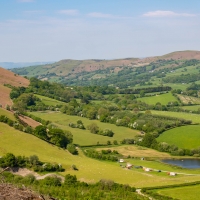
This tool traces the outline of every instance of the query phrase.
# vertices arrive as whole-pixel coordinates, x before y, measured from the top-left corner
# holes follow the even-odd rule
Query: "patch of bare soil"
[[[6,106],[7,105],[11,106],[12,104],[12,100],[10,98],[10,93],[11,89],[7,87],[4,86],[4,84],[7,84],[18,87],[21,86],[27,87],[29,84],[29,80],[25,78],[15,74],[14,73],[10,71],[0,67],[0,103],[4,109]]]
[[[0,103],[3,108],[6,108],[6,104],[7,105],[11,106],[12,104],[12,102],[10,98],[10,93],[11,89],[6,87],[2,85],[0,85]]]
[[[8,170],[14,174],[19,175],[24,177],[25,176],[31,174],[35,176],[37,180],[37,177],[41,176],[37,173],[25,168],[11,168]]]
[[[45,198],[43,196],[35,194],[34,192],[26,188],[19,188],[14,186],[10,184],[7,184],[3,183],[1,184],[0,185],[0,200],[43,200],[41,199],[45,200]]]
[[[40,195],[33,191],[29,189],[22,185],[22,187],[17,187],[11,184],[5,183],[3,177],[0,176],[0,194],[0,200],[56,200],[55,198],[51,197],[45,197],[42,195]],[[36,178],[37,179],[42,179],[48,176],[57,176],[53,174],[47,174],[43,176],[40,176],[40,175],[25,168],[7,168],[0,172],[0,175],[1,175],[2,172],[8,170],[12,172],[13,174],[17,174],[23,176],[25,176],[29,174],[33,174]],[[62,176],[61,180],[64,181],[64,179]]]
[[[26,116],[19,116],[20,119],[24,122],[30,126],[34,128],[42,124]]]
[[[8,84],[12,85],[13,86],[22,86],[27,87],[29,84],[29,80],[25,78],[13,73],[13,72],[10,71],[0,67],[0,83],[1,85]]]

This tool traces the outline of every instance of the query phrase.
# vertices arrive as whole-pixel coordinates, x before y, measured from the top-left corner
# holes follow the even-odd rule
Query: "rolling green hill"
[[[4,115],[10,119],[14,121],[16,120],[16,119],[13,114],[13,113],[1,108],[0,109],[0,115]]]
[[[74,142],[75,144],[84,145],[96,145],[98,141],[101,144],[106,144],[108,140],[111,141],[117,140],[119,144],[119,142],[126,138],[134,139],[138,134],[139,136],[139,131],[134,130],[126,127],[118,126],[117,126],[113,124],[103,123],[97,120],[89,120],[89,119],[77,116],[73,116],[60,113],[56,112],[32,112],[30,113],[45,120],[50,120],[54,124],[59,127],[63,129],[68,130],[73,134]],[[90,131],[88,130],[84,130],[76,128],[72,128],[68,126],[70,122],[75,123],[78,121],[76,120],[81,120],[86,128],[89,124],[90,124],[95,122],[99,127],[101,129],[110,129],[114,132],[114,136],[112,137],[108,137],[90,133]]]
[[[158,137],[158,141],[161,142],[165,142],[169,144],[173,144],[181,148],[190,149],[192,149],[200,147],[200,139],[199,141],[200,134],[199,130],[200,126],[198,125],[191,125],[189,126],[185,126],[172,129],[167,131],[163,133]]]
[[[38,155],[41,161],[46,162],[54,162],[62,164],[66,171],[61,173],[62,176],[69,173],[77,176],[79,180],[89,182],[95,182],[101,179],[109,179],[119,183],[127,184],[138,187],[149,186],[164,185],[168,184],[181,183],[185,182],[185,176],[170,177],[165,173],[159,174],[156,172],[149,173],[145,172],[141,169],[140,170],[136,169],[128,170],[120,167],[119,163],[104,161],[100,161],[86,157],[79,149],[79,155],[71,155],[65,150],[59,148],[43,141],[32,135],[21,132],[16,130],[12,128],[7,125],[0,123],[1,128],[0,133],[0,154],[1,156],[9,152],[13,153],[16,155],[22,155],[27,156],[34,155]],[[150,166],[149,167],[163,169],[171,171],[176,169],[161,163],[151,161],[131,160],[126,160],[136,165]],[[194,181],[200,178],[197,176],[187,176],[187,181]],[[188,170],[182,169],[178,169],[179,172],[192,173],[199,173],[198,170],[191,172]],[[79,170],[77,171],[72,170],[70,166],[75,164]],[[18,145],[15,144],[17,140]]]
[[[157,95],[149,97],[137,98],[137,100],[139,100],[148,104],[153,105],[154,105],[159,102],[160,103],[163,105],[167,105],[170,102],[177,101],[177,100],[171,93],[167,93],[165,94]]]
[[[151,57],[142,59],[136,58],[130,58],[111,60],[62,60],[58,62],[51,64],[41,65],[28,67],[24,68],[20,68],[12,69],[13,72],[24,76],[33,77],[33,76],[43,80],[48,80],[63,83],[69,85],[111,85],[116,86],[122,88],[150,85],[155,86],[160,86],[161,84],[173,86],[173,77],[180,81],[175,84],[180,84],[185,83],[192,82],[191,79],[183,81],[181,80],[181,76],[185,75],[189,77],[199,72],[200,51],[184,51],[182,52],[174,52],[163,56]],[[200,80],[200,77],[195,78],[196,81]],[[188,76],[188,72],[190,75]]]

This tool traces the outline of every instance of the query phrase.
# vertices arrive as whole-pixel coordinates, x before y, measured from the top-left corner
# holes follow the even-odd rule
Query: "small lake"
[[[170,164],[182,167],[183,168],[191,169],[195,169],[200,168],[200,159],[180,159],[182,160],[178,159],[165,159],[161,161],[168,164]]]

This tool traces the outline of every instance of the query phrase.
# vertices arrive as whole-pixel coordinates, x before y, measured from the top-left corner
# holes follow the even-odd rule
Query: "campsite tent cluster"
[[[154,171],[161,172],[161,170],[158,170],[145,167],[141,166],[136,166],[135,164],[135,166],[132,164],[127,162],[125,168],[130,169],[134,166],[134,168],[141,168],[146,172]],[[170,176],[175,176],[178,175],[174,172],[168,172],[166,173]],[[125,162],[124,159],[119,159],[119,163],[124,163]],[[119,165],[123,167],[125,166]]]

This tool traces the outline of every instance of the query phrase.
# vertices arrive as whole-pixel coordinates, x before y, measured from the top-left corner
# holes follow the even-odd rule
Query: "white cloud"
[[[178,13],[171,11],[158,10],[156,11],[148,12],[144,14],[143,15],[143,16],[148,17],[182,17],[180,16],[185,17],[190,17],[195,16],[194,14],[184,13]]]
[[[88,14],[89,17],[100,18],[117,18],[119,17],[109,14],[101,13],[97,12],[93,12]]]
[[[79,14],[79,11],[77,10],[72,10],[74,9],[70,10],[62,10],[58,11],[58,13],[72,16],[75,16]]]

